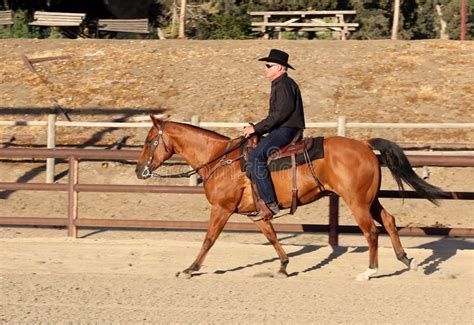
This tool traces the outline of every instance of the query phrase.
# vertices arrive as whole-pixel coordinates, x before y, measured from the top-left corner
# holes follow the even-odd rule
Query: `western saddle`
[[[304,152],[310,149],[313,145],[313,138],[311,137],[303,138],[303,129],[301,129],[289,144],[272,153],[268,158],[267,165],[274,160],[286,157],[291,157],[292,183],[292,200],[290,214],[294,214],[297,208],[298,189],[297,188],[297,174],[296,155]],[[252,186],[254,194],[254,201],[255,199],[257,209],[260,208],[263,212],[265,221],[272,218],[273,214],[262,200],[261,200],[253,180],[252,181]],[[254,134],[249,139],[245,154],[246,159],[250,153],[257,145],[260,141],[260,135]]]

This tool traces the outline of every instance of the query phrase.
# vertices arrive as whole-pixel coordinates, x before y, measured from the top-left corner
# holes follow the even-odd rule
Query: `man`
[[[279,206],[276,197],[272,181],[266,163],[269,156],[275,151],[291,142],[297,134],[299,130],[304,129],[305,125],[303,108],[303,104],[299,88],[295,81],[287,75],[287,68],[294,69],[288,62],[289,55],[287,53],[277,49],[272,49],[268,57],[260,58],[259,61],[266,62],[265,67],[266,76],[271,82],[271,91],[268,115],[266,118],[254,125],[246,126],[243,131],[243,136],[248,137],[255,133],[261,135],[268,133],[250,154],[248,160],[252,179],[256,183],[257,189],[262,200],[274,215],[279,212]],[[262,209],[257,217],[263,217],[263,213]]]

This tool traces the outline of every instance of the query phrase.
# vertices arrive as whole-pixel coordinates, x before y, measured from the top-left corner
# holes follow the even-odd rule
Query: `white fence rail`
[[[345,136],[347,127],[348,128],[384,129],[389,128],[402,129],[474,129],[474,123],[382,123],[360,122],[347,122],[345,116],[340,116],[336,122],[306,122],[306,128],[337,128],[337,135]],[[0,121],[0,126],[12,127],[17,126],[43,126],[47,128],[47,148],[55,148],[56,136],[56,127],[79,127],[102,128],[151,128],[152,122],[84,122],[78,121],[74,122],[64,121],[56,121],[56,114],[50,114],[47,121]],[[242,122],[201,122],[199,116],[196,115],[192,117],[191,122],[183,121],[197,126],[209,128],[242,128],[249,124]],[[46,180],[49,184],[54,182],[54,158],[50,158],[47,162]],[[190,181],[191,185],[197,185],[197,179],[194,174]]]
[[[345,122],[345,128],[366,128],[370,129],[387,128],[400,128],[423,129],[429,129],[433,128],[442,129],[474,129],[474,123],[382,123],[360,122]],[[58,121],[54,122],[56,127],[88,127],[97,128],[101,127],[122,128],[148,128],[152,126],[152,122],[79,122]],[[249,124],[242,122],[201,122],[197,125],[204,127],[213,128],[242,128]],[[48,126],[48,121],[0,121],[0,126]],[[306,128],[336,128],[341,124],[338,122],[306,122]],[[187,121],[182,121],[185,123],[191,123]]]

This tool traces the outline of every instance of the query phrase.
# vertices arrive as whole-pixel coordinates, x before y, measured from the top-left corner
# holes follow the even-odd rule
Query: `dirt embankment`
[[[29,40],[3,40],[0,45],[0,119],[14,119],[45,120],[52,96],[69,111],[73,120],[126,121],[151,112],[169,114],[173,120],[189,120],[195,113],[204,121],[256,121],[265,116],[268,105],[269,82],[264,79],[263,65],[255,60],[266,55],[271,48],[277,47],[290,52],[290,60],[297,70],[289,73],[300,83],[305,103],[306,121],[334,121],[343,114],[352,122],[468,122],[474,120],[474,85],[470,71],[474,71],[474,43],[447,41],[296,41],[185,41]],[[474,131],[458,130],[373,130],[351,129],[348,135],[352,137],[382,136],[397,141],[472,143]],[[102,130],[59,128],[58,143],[94,144],[111,142],[124,133],[130,136],[129,143],[137,144],[142,142],[145,130]],[[45,137],[43,128],[1,128],[0,134],[3,138],[14,133],[19,142],[45,144]],[[25,66],[19,56],[24,53],[32,58],[62,55],[72,55],[72,60],[53,61],[36,64],[38,75],[32,74]],[[312,134],[335,134],[333,129],[307,131]],[[237,130],[220,130],[230,136],[236,135]]]

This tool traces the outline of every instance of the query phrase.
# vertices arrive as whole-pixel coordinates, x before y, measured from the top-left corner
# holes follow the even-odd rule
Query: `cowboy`
[[[260,141],[256,147],[250,154],[248,160],[252,179],[255,183],[260,197],[274,216],[279,212],[279,206],[271,178],[267,166],[267,159],[275,151],[291,142],[300,130],[305,129],[305,124],[302,97],[297,83],[287,75],[288,68],[295,70],[288,62],[289,55],[285,52],[277,49],[272,49],[268,57],[260,58],[259,61],[266,62],[265,67],[266,76],[271,82],[271,92],[269,106],[268,116],[254,125],[245,126],[242,135],[248,137],[254,134],[263,135],[268,133],[268,135]],[[259,217],[264,217],[261,209]]]

